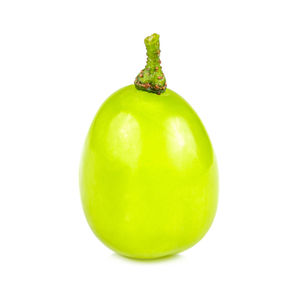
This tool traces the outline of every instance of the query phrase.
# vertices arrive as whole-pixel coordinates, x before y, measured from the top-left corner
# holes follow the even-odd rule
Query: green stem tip
[[[147,37],[144,41],[147,51],[147,62],[145,67],[137,76],[134,83],[137,89],[153,93],[160,94],[165,91],[167,86],[165,77],[162,71],[161,63],[160,58],[160,51],[159,34],[154,34]]]

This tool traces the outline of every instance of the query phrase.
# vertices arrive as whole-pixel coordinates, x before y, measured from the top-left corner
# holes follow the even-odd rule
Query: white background
[[[11,295],[209,295],[300,295],[300,177],[300,2],[295,0],[209,1],[129,1],[78,1],[72,0],[28,1],[0,0],[0,266],[0,295]],[[109,95],[121,87],[132,83],[136,75],[145,65],[146,58],[143,38],[155,32],[161,34],[162,64],[169,87],[183,96],[199,114],[210,136],[218,159],[220,174],[220,198],[218,212],[212,227],[204,239],[191,249],[175,257],[151,262],[132,261],[116,255],[99,242],[88,227],[81,206],[78,185],[78,169],[82,146],[90,124],[98,108]]]

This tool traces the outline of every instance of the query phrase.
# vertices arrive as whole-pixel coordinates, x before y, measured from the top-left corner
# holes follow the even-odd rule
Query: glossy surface
[[[98,238],[110,248],[123,255],[136,258],[155,258],[173,254],[185,250],[199,241],[209,229],[215,215],[217,205],[218,181],[216,161],[210,141],[200,119],[190,106],[176,93],[168,89],[163,94],[158,95],[138,90],[132,85],[121,89],[109,97],[100,108],[91,126],[85,143],[80,170],[80,185],[83,207],[88,223]]]

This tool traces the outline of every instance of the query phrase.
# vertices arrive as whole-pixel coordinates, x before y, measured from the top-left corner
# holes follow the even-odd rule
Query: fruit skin
[[[160,95],[138,90],[132,84],[113,93],[103,104],[96,115],[88,133],[84,147],[80,168],[80,186],[83,208],[88,222],[95,235],[107,246],[121,255],[134,258],[147,259],[162,257],[180,252],[196,244],[207,232],[214,218],[217,206],[218,186],[218,174],[216,161],[212,146],[204,127],[197,115],[184,99],[169,89]]]

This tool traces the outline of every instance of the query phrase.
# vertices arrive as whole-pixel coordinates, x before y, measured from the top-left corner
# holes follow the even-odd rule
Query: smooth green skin
[[[168,88],[164,94],[158,95],[136,89],[133,84],[119,90],[109,97],[100,108],[91,126],[85,143],[80,170],[80,185],[83,208],[88,222],[95,235],[107,246],[118,253],[128,257],[148,259],[162,257],[180,252],[196,244],[208,230],[216,213],[218,189],[218,176],[215,156],[208,136],[198,116],[182,97]]]

